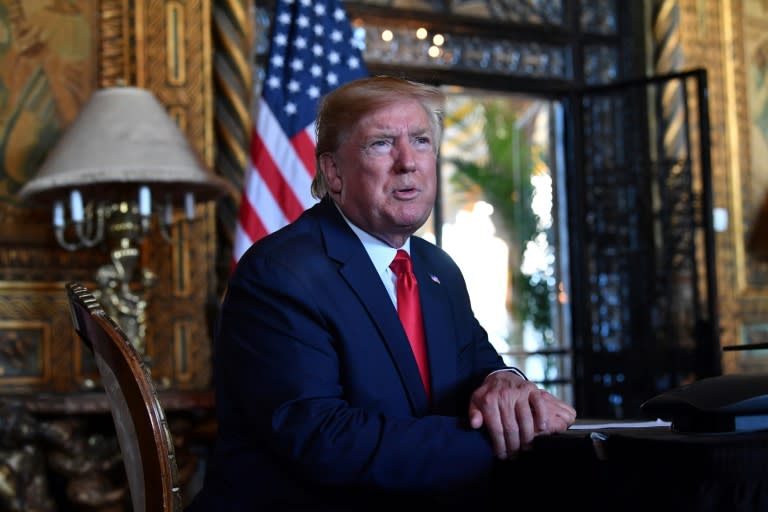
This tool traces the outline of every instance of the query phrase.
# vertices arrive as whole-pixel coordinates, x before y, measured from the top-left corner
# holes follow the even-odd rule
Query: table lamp
[[[155,223],[165,239],[170,241],[172,227],[179,219],[194,220],[197,202],[214,200],[226,192],[227,183],[205,167],[180,129],[149,90],[136,87],[110,87],[95,91],[78,116],[53,148],[37,173],[18,193],[21,200],[51,206],[54,236],[60,246],[69,251],[105,245],[112,261],[96,271],[97,295],[105,310],[118,322],[139,351],[145,356],[145,340],[147,292],[156,281],[153,271],[141,267],[139,245]],[[184,215],[176,215],[176,208],[183,209]]]

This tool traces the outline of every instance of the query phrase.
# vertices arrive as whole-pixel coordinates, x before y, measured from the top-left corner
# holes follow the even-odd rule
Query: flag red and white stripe
[[[356,38],[340,0],[278,0],[276,10],[267,67],[251,143],[251,162],[246,172],[233,248],[233,264],[256,241],[294,220],[316,201],[311,195],[311,184],[315,171],[315,144],[314,121],[318,101],[323,94],[348,81],[367,75],[361,54],[362,38]]]

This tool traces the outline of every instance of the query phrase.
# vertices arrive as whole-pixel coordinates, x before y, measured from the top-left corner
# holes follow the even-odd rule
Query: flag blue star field
[[[251,166],[246,172],[232,256],[235,263],[253,242],[294,220],[316,201],[311,195],[310,189],[315,170],[314,148],[315,144],[314,121],[319,98],[344,83],[368,75],[359,46],[340,0],[278,0],[272,30],[271,43],[251,147]]]

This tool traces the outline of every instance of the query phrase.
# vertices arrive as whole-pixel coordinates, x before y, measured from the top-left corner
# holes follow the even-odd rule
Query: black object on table
[[[537,438],[533,450],[523,453],[517,460],[499,463],[499,498],[512,500],[525,495],[525,502],[537,506],[536,511],[572,509],[599,511],[724,511],[729,512],[768,511],[768,432],[728,433],[678,433],[667,427],[648,428],[607,428],[569,431],[565,433]]]

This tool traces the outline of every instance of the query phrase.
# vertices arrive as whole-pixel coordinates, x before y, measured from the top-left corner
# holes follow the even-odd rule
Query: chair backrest
[[[179,479],[174,447],[169,427],[149,371],[142,358],[119,326],[104,310],[93,294],[80,283],[70,282],[66,286],[74,326],[77,334],[94,355],[103,386],[107,394],[125,468],[134,512],[174,512],[182,510],[182,497],[178,483]]]

